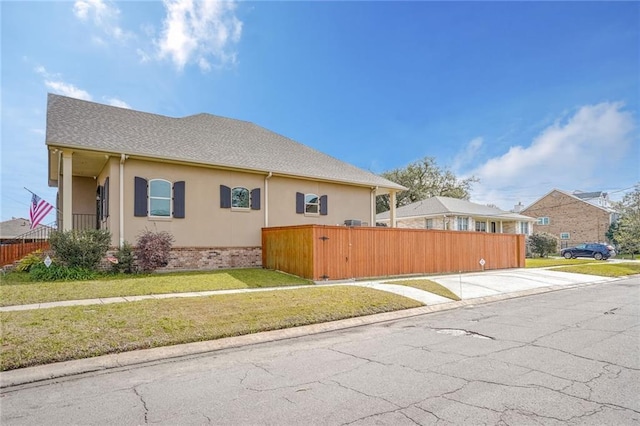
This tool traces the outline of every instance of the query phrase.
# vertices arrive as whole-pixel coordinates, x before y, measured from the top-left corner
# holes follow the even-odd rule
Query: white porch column
[[[391,190],[390,195],[390,227],[395,229],[396,225],[396,192]]]
[[[63,194],[62,207],[63,214],[62,223],[62,230],[65,231],[72,230],[73,226],[72,197],[72,159],[73,151],[69,150],[62,150],[62,162],[63,186],[62,196]]]

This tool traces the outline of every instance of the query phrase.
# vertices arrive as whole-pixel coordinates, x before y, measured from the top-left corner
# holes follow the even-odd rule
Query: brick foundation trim
[[[262,267],[262,252],[261,247],[211,247],[207,248],[199,247],[175,247],[171,249],[169,264],[165,267],[160,269],[165,271],[172,270],[205,270],[235,268],[258,267]]]

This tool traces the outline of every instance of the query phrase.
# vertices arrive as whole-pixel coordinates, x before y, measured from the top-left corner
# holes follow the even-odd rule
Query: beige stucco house
[[[534,232],[546,232],[559,238],[560,248],[563,248],[586,242],[607,242],[605,235],[610,225],[618,219],[619,215],[612,207],[606,193],[600,192],[583,192],[577,191],[570,193],[555,188],[524,209],[522,213],[535,218]]]
[[[495,207],[474,203],[464,200],[455,198],[436,196],[404,206],[397,208],[396,215],[397,228],[428,229],[486,232],[491,233],[505,233],[530,235],[535,219],[518,213],[504,211]],[[377,222],[386,225],[390,224],[390,212],[383,212],[376,216]]]
[[[375,225],[375,196],[389,193],[393,199],[404,187],[249,122],[205,114],[174,118],[48,94],[46,143],[49,154],[49,185],[58,188],[59,228],[66,230],[94,225],[111,231],[114,248],[126,241],[133,244],[142,230],[169,231],[175,239],[170,267],[197,268],[245,266],[259,266],[261,261],[261,228],[266,227],[311,224],[343,225],[347,220],[358,220],[367,225]]]

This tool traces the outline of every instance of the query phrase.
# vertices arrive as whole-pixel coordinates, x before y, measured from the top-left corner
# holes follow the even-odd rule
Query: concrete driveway
[[[609,278],[598,276],[554,271],[547,269],[533,268],[521,269],[495,270],[473,273],[469,273],[429,276],[427,278],[444,286],[464,300],[507,294],[549,287],[555,288],[568,287],[590,283],[613,281],[616,278]],[[393,285],[393,281],[404,281],[414,279],[422,279],[426,277],[413,277],[400,279],[357,283],[357,285],[374,288],[395,293],[418,300],[428,305],[450,302],[448,299],[405,286]]]

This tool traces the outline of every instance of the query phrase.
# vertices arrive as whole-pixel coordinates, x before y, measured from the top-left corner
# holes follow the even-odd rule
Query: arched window
[[[150,216],[159,217],[171,217],[171,196],[172,190],[170,182],[162,179],[154,179],[149,181],[149,198],[148,196],[149,204],[148,210]]]
[[[308,214],[318,214],[319,212],[319,197],[315,194],[305,194],[305,213]]]
[[[231,192],[231,208],[244,208],[248,209],[250,206],[250,193],[248,189],[243,187],[234,187]]]

